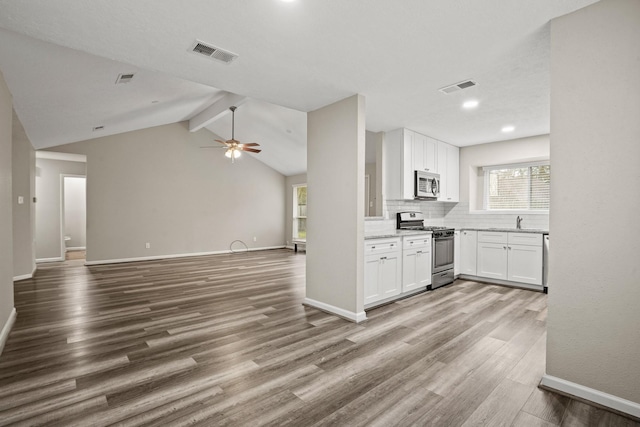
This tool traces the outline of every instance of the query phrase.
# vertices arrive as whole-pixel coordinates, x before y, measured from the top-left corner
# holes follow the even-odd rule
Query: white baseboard
[[[17,314],[15,307],[14,307],[11,312],[5,324],[0,333],[0,354],[2,354],[3,349],[15,321]]]
[[[63,261],[66,259],[63,257],[56,257],[54,258],[46,258],[36,259],[36,263],[40,263],[57,262]]]
[[[349,311],[335,306],[311,299],[305,298],[303,302],[304,305],[307,305],[318,309],[338,316],[356,323],[359,323],[367,319],[366,317],[366,313],[363,311],[359,313]]]
[[[640,403],[633,402],[610,394],[575,383],[553,376],[545,374],[541,379],[540,386],[547,389],[580,398],[597,404],[615,411],[630,415],[640,419]]]
[[[15,282],[23,280],[30,279],[33,277],[33,274],[26,274],[24,275],[14,276],[13,279],[14,283]]]
[[[68,251],[79,251],[86,250],[86,247],[66,247],[65,250]]]
[[[93,265],[97,265],[121,263],[157,260],[175,258],[179,258],[211,255],[228,254],[233,252],[229,250],[225,250],[221,251],[216,251],[192,253],[162,255],[143,257],[126,258],[118,259],[114,259],[90,261],[86,261],[84,264],[88,266]],[[283,245],[281,246],[255,248],[249,248],[248,251],[256,251],[278,249],[282,249],[286,247]],[[245,252],[245,250],[233,251],[239,253]]]

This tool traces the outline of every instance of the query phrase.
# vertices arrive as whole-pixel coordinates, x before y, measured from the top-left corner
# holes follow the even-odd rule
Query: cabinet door
[[[364,282],[364,303],[365,305],[381,299],[379,288],[379,264],[380,262],[379,257],[375,256],[365,257]]]
[[[423,287],[427,286],[431,284],[431,265],[432,261],[431,254],[430,250],[418,250],[416,256],[416,287]]]
[[[417,261],[417,250],[403,250],[402,277],[402,291],[405,292],[414,288],[417,287],[416,267]]]
[[[542,263],[543,255],[542,246],[509,245],[508,254],[508,280],[512,281],[537,285],[542,285],[542,280],[543,268]]]
[[[430,172],[439,173],[438,166],[438,141],[429,137],[425,137],[425,170]]]
[[[447,148],[446,170],[447,192],[445,201],[454,202],[459,202],[459,148],[448,144],[446,144]]]
[[[379,288],[380,298],[382,299],[401,294],[401,254],[389,253],[380,260],[379,281]]]
[[[412,160],[413,170],[428,171],[427,166],[425,162],[426,156],[426,137],[420,134],[411,132],[413,133],[413,156]]]
[[[477,258],[477,276],[503,280],[507,280],[507,245],[498,243],[478,243]]]
[[[477,276],[477,231],[469,230],[462,230],[460,238],[460,259],[460,265],[461,274]]]

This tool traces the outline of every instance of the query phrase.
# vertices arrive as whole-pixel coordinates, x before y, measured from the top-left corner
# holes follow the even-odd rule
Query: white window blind
[[[536,163],[484,167],[485,191],[484,201],[486,210],[548,210],[550,195],[550,166],[548,162]]]

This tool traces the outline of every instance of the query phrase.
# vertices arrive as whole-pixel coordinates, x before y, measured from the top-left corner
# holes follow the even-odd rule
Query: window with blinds
[[[548,210],[550,197],[550,167],[549,162],[537,163],[484,167],[485,192],[484,205],[486,210]]]

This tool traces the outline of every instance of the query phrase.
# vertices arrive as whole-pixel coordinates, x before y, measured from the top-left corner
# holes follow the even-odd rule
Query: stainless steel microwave
[[[437,200],[440,194],[440,175],[438,174],[416,170],[414,173],[415,174],[414,185],[414,198],[421,200]]]

